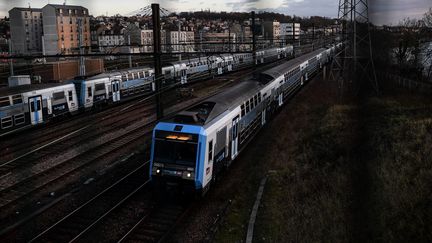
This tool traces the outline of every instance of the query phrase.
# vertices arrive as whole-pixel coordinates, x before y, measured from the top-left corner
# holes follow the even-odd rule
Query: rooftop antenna
[[[63,6],[64,5],[68,4],[67,3],[67,0],[64,0]]]

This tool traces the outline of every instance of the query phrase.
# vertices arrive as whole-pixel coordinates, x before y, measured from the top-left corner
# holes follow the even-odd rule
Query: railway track
[[[122,147],[126,147],[131,144],[145,141],[144,137],[149,136],[151,132],[151,125],[157,120],[154,117],[145,124],[135,121],[127,130],[122,133],[118,134],[112,139],[102,139],[98,136],[91,137],[92,141],[89,143],[97,143],[94,141],[100,141],[90,149],[79,151],[72,157],[56,164],[52,164],[47,168],[40,167],[38,171],[33,167],[33,171],[25,176],[17,179],[13,177],[19,177],[19,173],[16,175],[11,175],[12,180],[7,180],[10,184],[0,184],[0,209],[3,212],[11,212],[18,203],[29,201],[42,193],[46,193],[66,184],[81,174],[87,169],[101,161],[103,162],[107,157],[112,156]],[[235,74],[231,74],[232,78],[222,77],[217,78],[228,80],[217,88],[221,89],[226,88],[233,84],[233,82],[243,76],[250,74],[256,70],[244,70]],[[131,110],[138,113],[146,104],[129,104],[126,106],[122,106],[117,109]],[[50,145],[46,147],[58,153],[62,153],[64,149],[62,146]],[[219,90],[199,99],[204,99],[221,91]],[[173,112],[184,108],[192,103],[172,110]],[[110,116],[103,116],[102,120],[109,121]],[[127,118],[121,117],[120,120],[129,121]],[[114,119],[117,119],[115,115],[110,117]],[[95,125],[99,125],[99,121],[97,121]],[[3,174],[7,176],[1,179],[6,178],[9,174]],[[263,67],[257,69],[262,71]],[[130,239],[131,235],[126,238]],[[142,103],[146,102],[138,101]]]
[[[31,242],[72,242],[77,241],[117,208],[121,207],[125,202],[140,193],[144,193],[143,190],[148,183],[149,183],[147,165],[150,162],[148,161],[104,190],[59,220],[34,237],[28,240]],[[147,203],[149,209],[153,206],[151,200]]]
[[[45,145],[50,145],[63,140],[79,135],[80,130],[87,126],[96,126],[101,127],[101,125],[109,125],[123,118],[117,114],[120,112],[120,107],[113,107],[115,109],[95,114],[85,118],[81,121],[73,120],[70,123],[60,124],[61,126],[52,128],[52,131],[44,129],[41,131],[35,131],[35,133],[30,133],[29,136],[26,135],[27,140],[23,141],[22,137],[18,137],[10,141],[1,142],[0,151],[1,158],[0,161],[0,174],[3,167],[10,161],[16,159],[17,155],[19,155],[18,157],[26,156],[31,153],[38,151]],[[137,110],[143,108],[143,106],[148,106],[147,110],[150,111],[153,104],[151,100],[145,98],[145,102],[140,103],[140,106],[129,107],[128,109],[122,110],[123,113],[132,114]]]
[[[85,151],[94,147],[103,141],[95,142],[91,141],[96,141],[100,138],[108,137],[119,130],[128,128],[128,124],[133,124],[139,122],[145,122],[152,117],[153,106],[141,110],[141,112],[135,114],[127,113],[123,116],[114,117],[100,121],[91,123],[83,127],[79,128],[74,132],[39,147],[1,164],[0,165],[0,189],[3,180],[8,180],[8,178],[3,178],[7,174],[11,172],[16,172],[23,167],[32,168],[30,169],[35,170],[36,165],[44,161],[48,161],[50,158],[55,156],[58,151],[62,151],[66,152],[69,149],[73,148],[81,151]]]
[[[152,211],[145,215],[125,234],[117,242],[162,242],[166,239],[177,224],[187,216],[189,212],[193,207],[191,203],[184,202],[178,203],[168,202],[164,202],[156,206]]]

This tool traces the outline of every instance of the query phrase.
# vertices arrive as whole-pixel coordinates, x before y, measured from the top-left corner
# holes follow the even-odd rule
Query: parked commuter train
[[[33,125],[44,123],[56,116],[75,113],[108,103],[115,103],[138,95],[149,94],[155,90],[154,75],[154,68],[133,68],[125,70],[103,73],[92,77],[73,80],[70,84],[30,85],[18,87],[0,89],[0,135],[8,133]],[[165,82],[186,84],[191,80],[197,80],[202,77],[210,75],[214,76],[237,70],[253,63],[252,53],[243,53],[241,54],[228,54],[190,59],[176,62],[162,68]],[[281,48],[273,48],[257,52],[257,63],[264,63],[287,57],[292,54],[292,45]],[[63,104],[59,107],[57,103]]]
[[[170,186],[177,186],[182,191],[192,191],[198,193],[205,193],[217,175],[224,167],[228,167],[260,129],[279,108],[316,73],[327,63],[341,45],[333,45],[326,49],[322,48],[313,52],[291,60],[262,73],[253,79],[242,82],[237,85],[167,119],[158,123],[153,130],[151,154],[150,174],[155,187],[165,189]]]

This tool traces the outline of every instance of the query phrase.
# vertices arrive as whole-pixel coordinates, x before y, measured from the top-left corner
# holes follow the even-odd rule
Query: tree
[[[430,8],[424,15],[423,20],[425,27],[430,28],[432,28],[432,8]]]

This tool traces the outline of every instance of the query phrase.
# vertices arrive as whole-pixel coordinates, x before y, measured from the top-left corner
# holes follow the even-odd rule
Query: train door
[[[187,83],[187,71],[186,69],[182,69],[180,72],[181,76],[181,84],[183,84]]]
[[[42,97],[40,96],[35,96],[33,97],[29,97],[28,103],[29,105],[29,109],[31,124],[33,125],[44,122],[43,121],[42,104]]]
[[[222,68],[222,62],[218,62],[217,65],[218,75],[221,75],[223,73]]]
[[[111,82],[112,96],[112,100],[113,102],[117,102],[120,101],[120,84],[119,80],[114,80]]]
[[[230,61],[232,60],[228,61],[228,65],[227,68],[228,72],[232,71],[232,61]]]
[[[280,94],[278,96],[278,102],[279,106],[282,106],[283,104],[283,91],[284,90],[280,89]]]
[[[236,116],[232,121],[232,130],[231,128],[232,135],[231,152],[231,158],[233,159],[237,156],[238,152],[238,130],[239,116]]]

